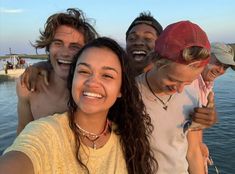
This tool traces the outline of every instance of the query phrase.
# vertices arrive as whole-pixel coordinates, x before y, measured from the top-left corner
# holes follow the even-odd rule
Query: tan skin
[[[83,128],[88,131],[99,135],[102,131],[106,122],[107,116],[109,109],[115,102],[118,97],[121,97],[121,92],[120,92],[122,80],[122,75],[121,66],[118,58],[113,52],[106,48],[90,48],[83,52],[78,61],[74,76],[72,91],[72,95],[75,102],[79,107],[75,112],[75,122]],[[34,172],[32,163],[28,157],[24,153],[15,151],[11,151],[0,157],[0,174],[6,173],[11,174],[23,174],[33,174]],[[110,132],[100,138],[97,142],[98,148],[104,146],[107,142],[110,136]],[[88,146],[92,147],[91,143],[85,139],[81,139],[84,144]],[[102,61],[99,59],[102,58]]]
[[[118,59],[116,55],[106,48],[90,48],[82,54],[78,61],[74,76],[72,92],[73,97],[75,102],[79,107],[75,114],[76,118],[76,122],[83,128],[88,131],[96,134],[100,134],[104,128],[106,121],[109,108],[113,105],[117,98],[121,96],[120,90],[121,86],[121,66]],[[97,141],[98,145],[97,147],[102,147],[107,141],[110,135],[111,134],[107,134],[104,138]],[[81,139],[85,144],[92,147],[91,142],[86,139]],[[102,64],[100,61],[102,57]]]
[[[51,63],[53,68],[50,73],[50,84],[49,86],[42,83],[43,79],[39,79],[36,85],[38,92],[31,92],[20,83],[20,81],[17,82],[18,108],[18,124],[17,133],[20,133],[23,128],[31,121],[49,115],[56,113],[61,113],[67,111],[67,102],[68,98],[67,83],[67,77],[69,70],[73,57],[84,44],[84,37],[82,33],[75,29],[67,26],[62,25],[58,27],[55,33],[54,39],[50,45],[49,50]]]
[[[211,59],[209,63],[205,68],[202,73],[202,77],[205,82],[212,82],[218,77],[224,74],[229,67],[229,65],[224,64],[219,61],[215,56],[215,55],[212,54],[211,57]]]

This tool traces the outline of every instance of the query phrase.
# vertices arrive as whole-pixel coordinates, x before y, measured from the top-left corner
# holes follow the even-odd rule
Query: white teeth
[[[142,51],[141,50],[137,51],[133,51],[132,54],[142,54],[146,55],[147,54],[146,51]]]
[[[58,59],[59,64],[60,63],[67,64],[71,64],[73,62],[70,60],[66,60]]]
[[[102,95],[100,94],[89,92],[83,92],[83,95],[90,97],[91,97],[100,98],[98,99],[102,98]]]

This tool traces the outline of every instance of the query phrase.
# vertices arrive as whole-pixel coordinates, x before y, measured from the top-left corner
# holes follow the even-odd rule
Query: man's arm
[[[0,174],[34,174],[34,172],[33,165],[31,161],[24,153],[16,151],[11,151],[2,156],[0,156]]]
[[[20,82],[20,80],[18,80],[16,85],[16,89],[18,100],[17,108],[18,116],[18,120],[17,135],[21,132],[28,123],[33,120],[33,118],[30,106],[29,97],[30,91],[27,90],[27,88],[23,87]]]
[[[200,147],[200,140],[201,130],[197,130],[199,131],[189,131],[187,137],[188,141],[188,145],[187,158],[189,166],[189,173],[192,174],[203,174],[205,173],[204,162]]]

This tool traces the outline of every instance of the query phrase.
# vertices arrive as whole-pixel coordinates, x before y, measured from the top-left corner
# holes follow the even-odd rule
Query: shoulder
[[[144,90],[143,89],[144,84],[145,86],[145,73],[141,73],[143,74],[138,75],[135,79],[137,83],[137,85],[140,91]]]
[[[37,120],[30,122],[25,128],[22,133],[24,134],[36,136],[41,136],[44,134],[51,135],[56,134],[59,132],[63,131],[63,129],[69,127],[68,117],[67,113],[62,113],[64,114],[55,114],[51,116],[43,117]]]
[[[145,76],[146,73],[143,73],[139,75],[135,78],[137,83],[139,84],[144,83],[145,79],[144,80]]]

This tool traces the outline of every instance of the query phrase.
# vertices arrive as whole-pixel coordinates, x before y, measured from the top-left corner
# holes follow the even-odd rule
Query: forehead
[[[75,43],[77,42],[81,44],[84,44],[84,37],[83,33],[82,33],[74,28],[70,27],[71,26],[62,25],[58,27],[55,32],[54,39],[60,39],[64,41],[71,42],[75,42]]]
[[[220,62],[214,54],[211,54],[210,64],[218,64],[218,63],[222,64],[224,63]]]
[[[151,26],[146,24],[138,24],[134,26],[130,31],[129,35],[132,34],[146,34],[150,33],[148,34],[154,34],[152,35],[157,36],[156,30]]]
[[[187,65],[185,65],[177,63],[170,63],[170,64],[166,66],[164,73],[166,73],[167,76],[177,81],[184,82],[190,82],[194,80],[200,75],[204,68],[205,67],[194,67]]]
[[[120,71],[121,71],[121,65],[118,57],[114,52],[107,48],[103,47],[100,48],[94,47],[84,50],[83,52],[78,59],[77,64],[83,62],[81,63],[86,63],[94,67],[98,67],[97,68],[106,66],[108,67],[112,67]]]

